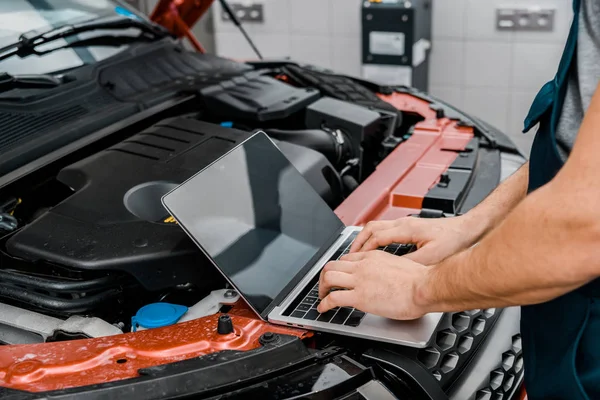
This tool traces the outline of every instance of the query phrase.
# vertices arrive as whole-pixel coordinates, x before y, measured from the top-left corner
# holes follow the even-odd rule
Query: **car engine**
[[[103,150],[60,169],[57,175],[17,199],[9,199],[3,210],[10,220],[18,221],[19,229],[6,229],[8,235],[2,239],[0,298],[7,306],[19,307],[54,318],[86,317],[99,318],[123,330],[129,330],[131,316],[144,304],[161,301],[191,305],[225,284],[193,243],[166,212],[160,202],[162,196],[247,138],[256,130],[264,130],[331,207],[335,207],[375,170],[376,166],[394,146],[403,141],[402,113],[377,97],[373,92],[354,80],[292,65],[276,69],[258,69],[219,81],[213,78],[198,88],[202,102],[198,111],[163,120]],[[41,336],[37,340],[52,340],[58,338],[55,333]],[[8,326],[8,321],[2,321],[0,327]]]

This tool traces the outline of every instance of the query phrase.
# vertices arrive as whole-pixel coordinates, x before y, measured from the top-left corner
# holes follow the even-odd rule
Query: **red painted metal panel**
[[[270,332],[296,336],[302,338],[310,337],[310,333],[302,330],[271,325],[260,320],[240,302],[241,309],[230,312],[234,327],[234,332],[226,335],[217,334],[217,322],[219,314],[167,327],[102,338],[30,345],[10,346],[0,347],[0,386],[35,392],[54,390],[115,381],[137,377],[140,369],[188,359],[224,350],[238,350],[247,351],[260,347],[259,338],[264,332]]]
[[[415,97],[408,94],[395,93],[391,95],[380,95],[381,98],[403,111],[421,115],[425,120],[416,124],[413,135],[398,147],[381,163],[373,174],[364,182],[336,209],[336,213],[346,225],[361,226],[372,220],[394,219],[419,212],[422,206],[423,198],[457,157],[456,151],[464,150],[473,136],[472,128],[458,126],[456,122],[446,118],[438,119],[427,101]]]

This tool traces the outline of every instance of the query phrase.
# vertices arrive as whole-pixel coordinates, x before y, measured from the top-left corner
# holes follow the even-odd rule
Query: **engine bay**
[[[107,348],[127,349],[114,361],[128,368],[116,371],[109,362],[102,365],[103,373],[115,380],[135,377],[138,370],[226,350],[252,351],[276,340],[266,333],[310,339],[312,347],[322,351],[332,345],[348,344],[348,338],[284,327],[274,327],[259,321],[161,205],[162,196],[259,130],[267,133],[293,165],[347,225],[361,225],[370,220],[413,215],[430,219],[460,213],[487,195],[500,181],[501,148],[515,155],[518,151],[487,127],[421,93],[413,93],[410,88],[391,88],[289,62],[240,64],[194,54],[194,76],[174,77],[174,82],[145,76],[149,84],[139,91],[134,81],[128,86],[104,73],[98,75],[105,95],[118,100],[153,102],[149,93],[184,87],[191,100],[115,134],[83,155],[65,157],[60,165],[0,190],[0,346],[23,344],[6,363],[21,363],[33,354],[45,354],[47,380],[25,383],[35,368],[13,382],[10,387],[32,391],[52,390],[80,382],[99,383],[91,377],[71,376],[60,369],[65,356],[78,372],[85,373],[87,360],[105,360]],[[495,326],[512,327],[514,315],[497,310],[478,310],[445,315],[429,347],[424,349],[394,348],[395,352],[423,371],[436,389],[451,387]],[[138,323],[146,306],[160,303],[176,305],[174,325],[158,328],[154,336]],[[521,360],[518,335],[507,329],[509,355],[516,361]],[[346,347],[358,353],[364,344],[353,342]],[[506,374],[523,375],[517,363]],[[506,393],[517,387],[518,378],[509,386]],[[215,65],[226,65],[218,73]],[[0,384],[3,370],[0,362]]]
[[[121,331],[131,331],[131,317],[146,304],[165,301],[191,307],[214,291],[225,287],[225,282],[163,208],[159,198],[250,136],[255,130],[264,130],[328,204],[334,209],[366,179],[391,150],[408,137],[410,126],[402,124],[404,115],[363,85],[351,79],[292,65],[281,68],[263,68],[215,81],[214,76],[197,89],[202,103],[197,111],[163,120],[109,147],[60,169],[54,177],[7,198],[1,210],[4,219],[1,260],[0,302],[7,307],[16,307],[51,318],[96,318]],[[84,332],[68,332],[63,328],[34,337],[29,334],[20,340],[13,325],[11,335],[0,335],[0,340],[6,344],[47,341],[90,336]],[[11,325],[10,321],[0,321],[0,330]]]

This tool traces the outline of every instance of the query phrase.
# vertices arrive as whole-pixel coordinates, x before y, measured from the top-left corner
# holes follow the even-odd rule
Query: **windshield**
[[[117,15],[119,8],[134,11],[123,3],[112,0],[10,0],[0,2],[0,47],[9,45],[16,42],[21,34],[34,30],[40,32],[70,24],[82,22],[104,17]],[[34,55],[23,58],[16,56],[0,61],[0,72],[6,72],[10,74],[43,74],[70,69],[97,62],[110,57],[126,49],[126,45],[117,47],[101,46],[80,47],[67,49],[60,49],[42,56]],[[115,34],[115,32],[101,31],[103,32],[87,32],[40,46],[38,50],[46,50],[62,47],[69,43],[107,33]],[[139,30],[134,29],[127,31],[119,31],[119,35],[132,34],[137,34]]]

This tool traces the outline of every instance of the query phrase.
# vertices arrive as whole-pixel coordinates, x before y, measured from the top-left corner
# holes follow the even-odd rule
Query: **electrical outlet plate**
[[[259,3],[230,3],[231,10],[237,17],[239,21],[243,23],[247,22],[254,23],[263,23],[264,19],[263,4]],[[222,21],[230,21],[229,15],[222,9]]]
[[[497,29],[501,31],[527,31],[550,32],[554,30],[555,18],[556,10],[547,8],[539,8],[501,8],[497,9]]]

